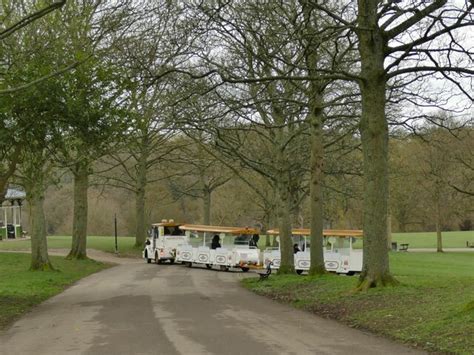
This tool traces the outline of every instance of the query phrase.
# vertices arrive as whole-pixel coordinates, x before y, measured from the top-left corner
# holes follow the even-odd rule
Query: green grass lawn
[[[59,293],[76,281],[88,275],[108,267],[108,265],[92,260],[66,260],[62,257],[51,257],[51,262],[58,271],[29,271],[30,262],[31,258],[29,254],[15,253],[0,253],[0,329],[4,328],[10,324],[17,318],[33,307],[54,295]]]
[[[392,233],[392,241],[399,244],[404,243],[409,243],[409,249],[418,248],[437,248],[436,236],[436,232],[419,232],[415,233]],[[442,232],[443,242],[443,248],[466,248],[466,240],[474,244],[474,231],[455,231],[453,232]],[[265,250],[265,236],[261,236],[259,243],[260,249]],[[354,246],[356,248],[362,248],[362,244],[359,240]]]
[[[421,232],[419,233],[392,233],[392,241],[400,243],[409,243],[409,249],[414,248],[436,248],[436,232]],[[443,244],[443,248],[461,248],[466,247],[466,241],[471,241],[469,242],[474,243],[474,231],[457,231],[453,232],[442,232]]]
[[[432,232],[426,232],[424,233],[394,233],[392,239],[399,243],[410,243],[409,248],[436,248],[436,233]],[[474,231],[466,232],[443,232],[443,242],[445,248],[451,248],[455,247],[460,248],[465,247],[467,241],[474,242]],[[87,240],[87,247],[90,248],[113,253],[115,249],[114,238],[110,236],[89,236]],[[132,237],[118,237],[118,244],[120,255],[125,256],[137,257],[141,256],[142,248],[138,248],[134,247],[135,239]],[[71,247],[71,236],[48,236],[48,245],[49,249],[67,249]],[[0,241],[0,250],[29,250],[31,241],[19,239],[18,240],[5,242]],[[261,236],[259,242],[259,246],[263,251],[265,248],[265,236]]]
[[[114,237],[106,236],[88,236],[87,241],[87,248],[99,250],[112,253],[115,251],[115,244]],[[134,248],[135,239],[131,237],[118,237],[118,248],[121,256],[141,256],[142,248]],[[71,248],[71,236],[48,236],[48,249],[52,250],[55,249],[67,249]],[[0,250],[30,250],[30,240],[26,240],[18,239],[19,240],[4,242],[0,242]]]
[[[258,282],[256,278],[243,279],[244,285],[258,293],[329,318],[335,318],[351,326],[370,330],[408,344],[436,352],[464,354],[473,354],[474,347],[474,254],[466,253],[446,253],[442,254],[430,253],[391,253],[391,269],[400,282],[401,286],[375,289],[362,293],[353,293],[358,277],[327,275],[320,277],[299,276],[295,275],[285,276],[272,275],[268,281]]]

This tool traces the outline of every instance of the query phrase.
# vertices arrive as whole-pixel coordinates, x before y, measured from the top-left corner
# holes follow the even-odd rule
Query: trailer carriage
[[[343,274],[352,275],[362,270],[362,249],[354,249],[354,243],[358,240],[362,240],[363,232],[360,230],[323,230],[324,259],[325,265],[327,271]],[[310,229],[292,229],[292,240],[299,250],[295,250],[294,257],[295,270],[299,274],[309,270],[311,264],[309,248],[309,243]],[[279,246],[276,248],[267,248],[263,254],[263,258],[265,265],[272,261],[271,267],[277,270],[280,266],[281,259]],[[273,235],[280,235],[277,229],[267,231],[267,233]]]
[[[184,231],[188,237],[190,244],[186,245],[181,245],[177,248],[176,261],[186,263],[189,267],[194,264],[203,265],[211,269],[214,265],[222,270],[228,270],[231,268],[239,268],[245,272],[252,268],[261,267],[260,252],[258,248],[252,243],[254,236],[258,235],[259,231],[252,228],[226,227],[220,226],[196,225],[181,225],[179,228]],[[220,239],[219,246],[213,248],[209,241],[216,236]]]

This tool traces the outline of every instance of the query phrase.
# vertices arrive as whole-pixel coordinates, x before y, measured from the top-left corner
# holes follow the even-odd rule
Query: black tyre
[[[192,262],[188,262],[187,265],[190,269],[192,266]]]
[[[249,268],[247,267],[243,267],[241,268],[243,272],[248,272],[249,270]]]
[[[175,260],[173,259],[171,259],[169,260],[170,264],[174,264]]]
[[[147,263],[150,264],[151,263],[151,259],[149,257],[148,259],[148,254],[146,250],[145,254],[145,258]]]
[[[206,264],[206,267],[209,269],[213,268],[212,267],[212,265],[210,264]]]
[[[161,259],[160,261],[158,253],[155,253],[155,263],[157,264],[161,264]]]
[[[303,273],[303,270],[296,270],[296,272],[299,276],[300,275]]]

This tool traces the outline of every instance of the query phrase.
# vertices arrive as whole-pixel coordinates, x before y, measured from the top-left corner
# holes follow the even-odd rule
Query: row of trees
[[[392,138],[389,145],[390,168],[389,177],[390,192],[389,207],[392,232],[409,232],[436,231],[436,218],[432,192],[437,178],[427,170],[432,158],[441,159],[445,163],[441,209],[441,231],[469,230],[469,220],[474,221],[471,196],[454,190],[450,185],[467,190],[472,181],[472,175],[464,164],[455,158],[462,150],[470,147],[472,136],[468,135],[468,130],[458,130],[452,133],[442,128],[437,128],[438,134],[442,133],[446,143],[441,150],[433,151],[432,139],[427,135],[414,135]],[[221,177],[232,177],[227,182],[212,191],[210,197],[205,200],[200,178],[190,166],[196,167],[198,159],[189,160],[189,150],[193,145],[189,139],[187,145],[183,145],[183,151],[175,150],[173,159],[165,169],[150,169],[150,176],[157,176],[159,172],[168,169],[173,171],[173,177],[151,181],[147,189],[145,208],[145,226],[167,217],[180,221],[205,223],[206,210],[210,199],[210,224],[253,226],[276,228],[276,217],[271,206],[271,190],[258,175],[240,168],[240,172],[247,181],[251,181],[267,194],[265,198],[268,204],[246,183],[230,171],[226,173],[225,168],[208,157],[205,161],[212,165],[210,170],[206,170],[206,178],[213,182]],[[326,158],[326,167],[336,173],[326,176],[323,192],[326,201],[324,205],[324,227],[330,229],[362,229],[362,157],[359,151],[353,151],[349,156],[337,159]],[[112,187],[110,183],[105,186],[94,178],[88,195],[90,200],[88,230],[89,235],[113,235],[113,215],[117,212],[120,235],[135,236],[135,191]],[[73,202],[68,196],[74,189],[69,175],[65,175],[59,184],[48,189],[45,204],[48,234],[66,235],[71,233]],[[307,192],[292,219],[293,227],[308,227],[310,219],[309,201]],[[345,166],[346,175],[337,169]],[[466,150],[464,157],[470,156]]]
[[[24,183],[31,206],[41,206],[46,186],[56,172],[67,169],[74,178],[73,246],[69,257],[85,257],[87,228],[87,188],[93,173],[100,183],[127,189],[136,196],[136,246],[142,245],[145,238],[145,198],[148,185],[161,181],[168,183],[169,193],[177,199],[185,195],[203,199],[204,222],[209,222],[211,193],[235,175],[257,196],[267,221],[279,225],[281,239],[282,273],[294,271],[291,235],[292,224],[301,214],[303,202],[309,196],[312,274],[324,273],[322,235],[329,192],[348,193],[339,181],[360,174],[358,162],[362,162],[363,193],[364,265],[360,289],[395,283],[390,274],[387,247],[389,181],[389,125],[397,125],[405,137],[407,128],[417,130],[420,121],[430,116],[419,107],[442,105],[446,86],[436,92],[420,89],[427,76],[442,79],[470,101],[470,81],[463,78],[474,73],[469,66],[472,54],[462,30],[473,25],[471,2],[460,4],[437,0],[431,2],[362,0],[354,2],[296,0],[283,2],[170,2],[159,0],[138,5],[126,2],[67,3],[63,8],[31,24],[4,43],[11,63],[18,67],[16,75],[5,76],[5,83],[14,87],[14,80],[32,81],[41,75],[69,65],[66,53],[73,54],[77,66],[60,76],[50,78],[22,91],[19,97],[4,96],[5,117],[24,127],[33,121],[28,138],[18,136],[17,142],[33,142],[17,150],[21,156],[18,181],[35,181],[35,188]],[[44,217],[37,212],[32,214],[35,238],[45,247]],[[448,184],[452,189],[469,195],[472,187],[464,181],[439,177],[439,186]],[[469,179],[471,160],[461,153],[458,162],[463,162]],[[12,12],[17,16],[33,6],[26,1]]]

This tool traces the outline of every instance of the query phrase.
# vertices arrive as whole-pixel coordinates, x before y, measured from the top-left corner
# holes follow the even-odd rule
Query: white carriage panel
[[[210,249],[209,260],[207,264],[212,264],[210,265],[214,264],[216,254],[216,250],[214,249]]]
[[[211,248],[202,246],[197,248],[197,252],[195,256],[194,262],[196,263],[205,264],[209,264],[211,259],[210,256],[210,249]]]
[[[325,251],[324,254],[325,266],[326,270],[330,271],[337,272],[341,269],[341,255],[337,252]]]
[[[308,252],[298,252],[294,255],[294,259],[295,269],[298,270],[304,270],[306,271],[310,269],[310,253]]]
[[[271,266],[272,269],[278,269],[280,265],[281,261],[281,257],[280,252],[279,250],[267,250],[269,249],[265,250],[263,254],[263,258],[264,266],[267,266],[269,262],[270,262],[274,263]]]
[[[350,271],[357,272],[361,272],[362,270],[363,256],[363,250],[361,249],[352,249],[350,253],[349,261]]]
[[[225,248],[217,248],[215,251],[214,264],[228,266],[232,260],[232,252],[229,250]]]
[[[177,248],[176,257],[176,261],[179,262],[192,262],[193,260],[193,247],[190,245],[179,245]]]
[[[233,249],[233,261],[234,265],[258,265],[259,263],[259,250],[256,248],[252,248],[244,246],[238,246]]]

